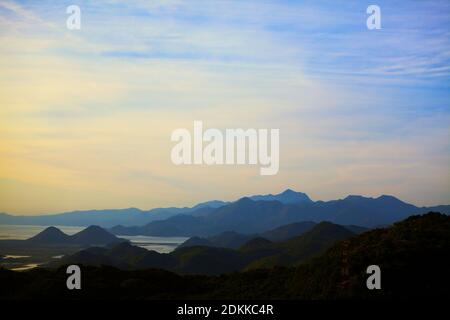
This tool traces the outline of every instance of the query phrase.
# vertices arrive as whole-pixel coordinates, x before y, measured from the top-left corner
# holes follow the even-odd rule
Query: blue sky
[[[309,193],[314,199],[332,199],[354,193],[375,196],[388,192],[416,204],[448,203],[450,188],[450,3],[446,1],[341,1],[149,1],[22,1],[0,0],[1,134],[2,168],[0,172],[0,211],[34,213],[89,208],[185,205],[212,198],[233,199],[243,194],[275,192],[290,187]],[[203,120],[208,126],[222,128],[280,128],[282,153],[280,173],[271,179],[257,177],[257,168],[231,168],[173,167],[169,160],[171,131],[179,127],[191,127],[193,120]],[[81,30],[66,29],[66,7],[73,4],[81,7]],[[381,30],[368,30],[366,9],[371,3],[381,7]],[[237,179],[241,182],[239,188],[232,187]]]

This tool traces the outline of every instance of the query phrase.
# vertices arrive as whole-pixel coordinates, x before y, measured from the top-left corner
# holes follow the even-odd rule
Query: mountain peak
[[[107,230],[105,230],[99,226],[97,225],[91,225],[89,226],[82,231],[87,232],[104,232]]]
[[[118,238],[104,229],[96,225],[92,225],[79,232],[71,237],[73,242],[82,244],[101,245],[120,242],[125,240]]]
[[[59,243],[63,242],[67,242],[70,237],[57,228],[53,226],[50,226],[45,229],[36,235],[28,239],[28,241],[43,243],[53,243],[57,242]]]
[[[273,194],[251,196],[250,198],[255,201],[277,201],[281,202],[285,204],[304,203],[309,203],[313,202],[306,194],[301,192],[297,192],[289,188],[278,194],[273,195]]]
[[[297,193],[297,192],[289,188],[287,189],[280,194],[290,194]]]
[[[389,195],[382,195],[378,197],[377,200],[383,200],[396,201],[400,201],[400,202],[402,201],[397,198],[393,196]]]

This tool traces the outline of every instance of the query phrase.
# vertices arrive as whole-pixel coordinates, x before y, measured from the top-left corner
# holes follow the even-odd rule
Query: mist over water
[[[0,225],[0,240],[24,240],[34,236],[50,226],[21,225]],[[54,226],[59,229],[63,232],[69,235],[72,235],[86,228],[85,227],[63,226]]]

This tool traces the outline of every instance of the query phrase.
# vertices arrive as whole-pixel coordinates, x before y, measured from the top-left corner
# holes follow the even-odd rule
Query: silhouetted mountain
[[[198,237],[191,237],[177,247],[177,249],[183,248],[185,247],[204,246],[208,246],[212,247],[217,246],[208,240],[209,239]],[[224,246],[225,248],[227,247],[225,246]]]
[[[427,208],[419,208],[391,196],[381,196],[377,198],[371,198],[360,196],[349,196],[344,199],[328,201],[304,202],[293,204],[284,204],[278,201],[254,201],[247,197],[242,198],[237,201],[213,210],[207,214],[199,216],[187,215],[176,215],[165,220],[152,222],[142,227],[119,227],[111,229],[114,234],[168,236],[196,236],[205,237],[227,231],[232,231],[243,234],[255,234],[284,225],[296,222],[309,221],[315,222],[328,221],[342,225],[357,225],[363,227],[374,227],[382,225],[388,225],[414,214],[422,213]],[[449,210],[443,213],[450,213],[450,205],[439,207]]]
[[[190,208],[157,208],[146,211],[134,208],[77,211],[48,215],[16,216],[0,213],[0,224],[56,225],[77,226],[97,225],[110,228],[116,225],[112,233],[134,235],[141,232],[145,235],[171,235],[200,236],[216,234],[229,230],[241,233],[257,233],[292,222],[309,221],[319,222],[325,220],[344,225],[356,225],[370,227],[381,225],[389,225],[410,215],[423,213],[433,210],[450,214],[450,205],[420,208],[401,201],[391,196],[383,196],[376,198],[370,198],[359,196],[352,196],[339,200],[313,202],[306,194],[288,189],[279,194],[256,195],[243,198],[257,202],[270,202],[262,205],[253,205],[260,208],[245,207],[241,200],[233,202],[228,202],[217,200],[202,202]],[[243,218],[238,221],[250,222],[248,228],[234,224],[224,218],[216,218],[207,219],[211,213],[220,216],[219,211],[223,212],[234,211],[235,215],[254,215],[247,209],[258,210],[255,215],[261,215],[261,221],[254,228],[250,227],[255,221],[248,221],[252,218]],[[179,215],[203,218],[196,221],[192,220],[189,227],[196,228],[195,232],[188,232],[179,226],[178,219],[173,220],[168,224],[161,224],[141,229],[133,226],[143,226],[155,221],[161,221]],[[221,227],[222,219],[227,223]],[[282,205],[273,205],[274,201]],[[172,223],[178,226],[171,226]]]
[[[71,242],[74,243],[84,245],[103,245],[121,242],[127,241],[117,237],[105,230],[98,226],[90,226],[85,229],[75,234],[70,237]]]
[[[448,257],[450,250],[450,216],[432,212],[421,216],[413,216],[384,229],[375,229],[336,244],[323,255],[313,260],[306,266],[297,269],[289,294],[299,298],[334,298],[390,298],[434,297],[439,298],[450,297],[450,279],[448,275],[450,264]],[[367,275],[366,270],[368,266],[373,264],[378,265],[382,273],[382,290],[367,290],[366,283]]]
[[[118,235],[140,235],[163,236],[187,236],[204,235],[207,227],[198,222],[202,221],[205,217],[196,217],[188,215],[177,215],[164,220],[152,222],[144,226],[136,226],[132,227],[116,226],[108,230],[112,233]]]
[[[202,208],[217,208],[221,207],[230,203],[231,202],[227,202],[219,200],[210,200],[212,201],[208,201],[200,203],[196,205],[191,208],[192,210],[196,210]]]
[[[323,222],[316,225],[309,231],[302,235],[282,242],[276,243],[269,242],[263,247],[261,240],[253,251],[264,251],[269,253],[259,256],[262,257],[250,263],[246,269],[263,268],[278,266],[283,266],[296,265],[302,262],[306,259],[318,254],[330,247],[337,241],[349,238],[355,235],[345,227],[328,222]],[[241,248],[249,252],[248,244]],[[270,250],[273,252],[269,254]]]
[[[294,191],[290,189],[288,189],[283,192],[279,194],[274,195],[272,194],[264,195],[260,195],[250,196],[249,198],[255,201],[278,201],[285,204],[289,204],[304,202],[310,203],[312,200],[305,193],[299,192]]]
[[[385,229],[375,229],[343,241],[338,242],[321,255],[295,267],[259,269],[213,277],[206,276],[178,275],[162,270],[149,269],[136,271],[123,271],[109,267],[92,267],[82,266],[83,278],[83,289],[76,292],[66,290],[64,284],[67,276],[65,267],[55,270],[34,269],[28,272],[15,272],[0,268],[0,299],[31,299],[36,298],[48,300],[61,299],[139,299],[169,299],[173,300],[200,299],[345,299],[419,299],[441,300],[450,298],[450,278],[448,274],[450,263],[448,256],[450,249],[450,216],[434,213],[430,213],[422,216],[414,216]],[[366,270],[369,265],[378,265],[381,270],[382,290],[368,290],[366,286],[367,275]],[[187,255],[188,265],[198,257],[191,259],[188,251],[179,252],[180,256]],[[311,234],[320,234],[329,229],[329,225],[325,225]],[[222,257],[229,257],[232,262],[237,257],[226,250]],[[336,229],[334,234],[341,234],[345,231]],[[211,254],[207,254],[204,261],[208,261]],[[122,250],[131,246],[120,245]]]
[[[193,246],[202,246],[221,247],[231,249],[237,249],[252,239],[259,237],[267,239],[274,242],[281,242],[301,235],[312,229],[317,224],[313,222],[301,222],[297,223],[293,223],[276,228],[272,230],[269,230],[260,234],[242,234],[231,231],[227,231],[216,235],[205,238],[193,236],[180,245],[178,248]],[[352,226],[343,226],[347,229],[356,234],[358,234],[370,230],[367,228],[350,225]]]
[[[190,239],[191,244],[201,244],[193,246],[182,245],[174,251],[168,254],[161,254],[154,251],[148,251],[141,249],[135,249],[132,245],[122,244],[98,251],[92,248],[79,252],[74,255],[64,257],[58,264],[84,264],[98,266],[104,264],[126,269],[163,268],[182,273],[217,274],[236,271],[246,268],[263,267],[275,265],[291,265],[299,263],[312,256],[319,253],[336,241],[354,235],[344,227],[339,226],[329,223],[320,223],[311,230],[303,235],[286,241],[275,243],[261,237],[253,238],[236,250],[215,246],[218,240],[229,246],[236,245],[236,239],[242,240],[241,235],[229,232],[215,237],[211,242],[207,239],[195,238]],[[95,260],[95,254],[98,254],[98,260]]]
[[[67,235],[60,230],[55,227],[51,226],[34,236],[26,240],[28,242],[36,244],[66,244],[71,242],[71,239],[69,235]]]
[[[192,247],[195,246],[200,246],[219,247],[231,249],[236,249],[251,239],[258,235],[247,235],[241,234],[231,231],[227,231],[216,235],[205,238],[195,236],[190,238],[176,248]]]
[[[32,245],[57,245],[61,246],[68,245],[74,245],[87,246],[91,245],[100,246],[128,241],[120,238],[119,238],[98,226],[90,226],[71,236],[67,235],[55,227],[49,227],[36,235],[24,241],[26,243]],[[15,240],[16,242],[21,240]]]
[[[178,214],[206,214],[208,211],[218,207],[220,205],[216,202],[212,202],[212,207],[208,207],[207,203],[199,205],[193,208],[157,208],[146,211],[134,208],[76,211],[57,214],[25,216],[20,216],[4,214],[0,214],[0,224],[33,225],[54,225],[77,226],[81,226],[98,225],[107,228],[119,225],[128,226],[139,225],[143,225],[152,221],[163,220]]]

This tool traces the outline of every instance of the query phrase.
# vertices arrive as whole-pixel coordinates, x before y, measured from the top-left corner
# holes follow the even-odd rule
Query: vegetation
[[[54,270],[37,269],[25,272],[16,272],[0,269],[0,299],[36,298],[41,299],[106,299],[110,298],[133,299],[380,299],[429,298],[450,298],[450,261],[447,256],[450,251],[450,217],[437,213],[430,213],[422,216],[414,216],[385,229],[376,229],[337,243],[319,256],[297,266],[259,269],[216,276],[196,275],[181,275],[167,271],[154,269],[126,271],[111,267],[82,267],[82,290],[67,290],[65,283],[67,277],[64,267]],[[382,290],[368,290],[366,286],[366,267],[375,264],[380,266],[382,274],[381,278]]]

